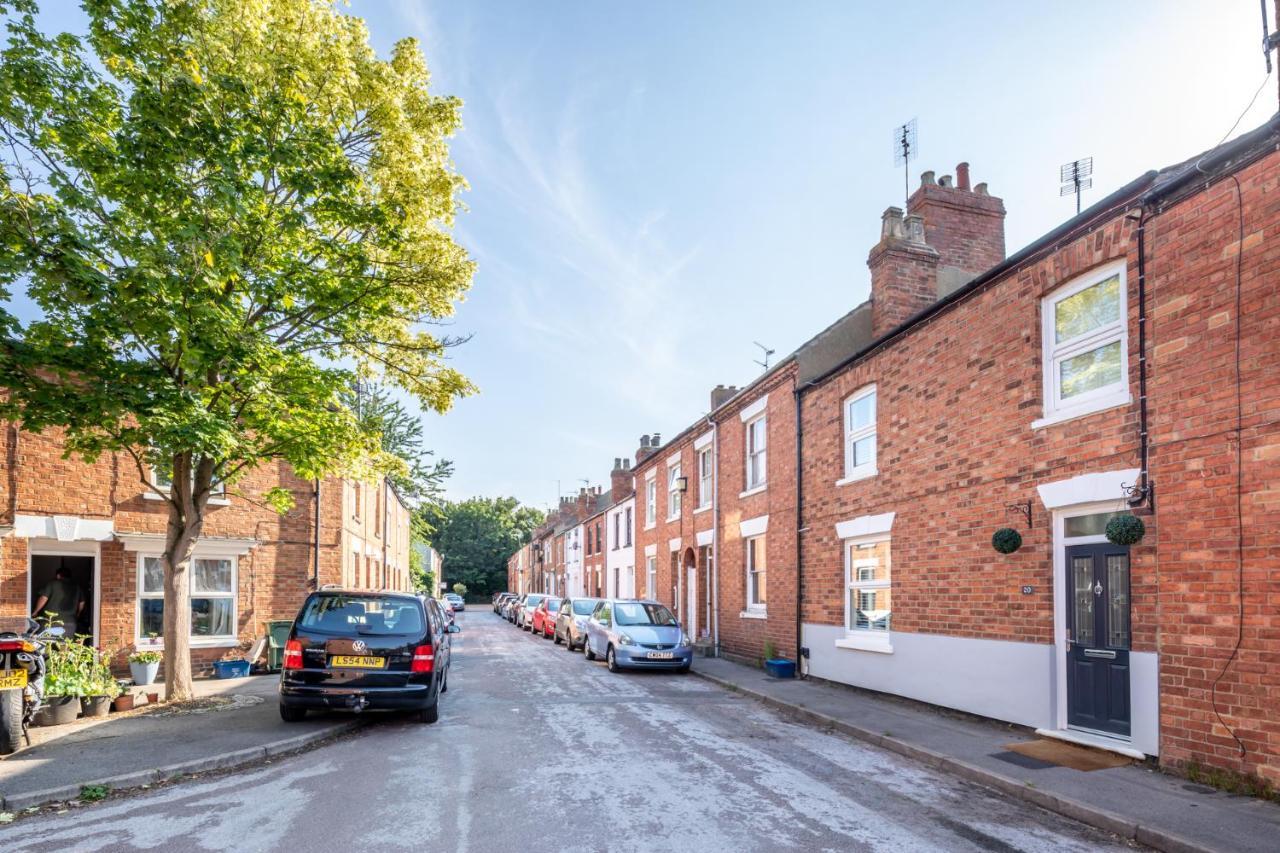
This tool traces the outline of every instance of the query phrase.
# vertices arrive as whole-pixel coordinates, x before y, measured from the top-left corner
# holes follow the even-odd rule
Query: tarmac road
[[[0,851],[235,850],[650,851],[851,850],[928,851],[1091,851],[1131,848],[1116,838],[963,781],[941,775],[903,757],[787,720],[759,705],[687,674],[611,674],[600,664],[509,626],[482,606],[459,617],[465,630],[454,638],[454,660],[439,724],[425,725],[387,716],[355,736],[252,771],[187,783],[56,814],[29,817],[0,830]]]

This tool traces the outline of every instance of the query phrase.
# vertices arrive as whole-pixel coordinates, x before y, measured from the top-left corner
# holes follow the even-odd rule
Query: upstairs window
[[[844,406],[845,456],[844,477],[847,481],[877,474],[877,388],[873,385],[860,390],[846,400]]]
[[[698,452],[698,509],[708,508],[712,502],[713,489],[712,482],[713,471],[712,448],[707,446]]]
[[[767,421],[766,416],[762,415],[746,423],[746,491],[765,486],[767,477]]]
[[[625,546],[630,547],[632,544],[632,525],[633,527],[632,511],[632,507],[627,507],[625,511],[625,523],[624,527],[625,531]]]
[[[652,477],[646,480],[646,526],[651,527],[655,525],[657,516],[656,511],[656,478]]]
[[[679,481],[682,475],[682,466],[679,462],[668,466],[668,520],[675,520],[681,515],[681,493],[679,487]]]
[[[1125,269],[1121,263],[1090,274],[1058,290],[1043,301],[1042,322],[1045,421],[1063,420],[1129,402],[1127,359],[1128,349]]]
[[[622,513],[618,512],[613,514],[613,550],[617,550],[620,546],[621,541],[620,530]]]

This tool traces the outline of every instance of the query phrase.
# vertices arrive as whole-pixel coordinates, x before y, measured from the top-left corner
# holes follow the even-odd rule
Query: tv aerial
[[[754,363],[759,364],[766,372],[769,368],[769,359],[776,351],[758,342],[753,341],[754,345],[760,348],[763,354],[763,360],[754,360]]]
[[[1093,157],[1086,157],[1063,165],[1060,169],[1060,181],[1062,185],[1060,189],[1060,197],[1075,194],[1076,198],[1077,216],[1081,211],[1081,192],[1092,187]]]
[[[917,119],[913,119],[895,128],[893,134],[894,164],[904,166],[904,212],[907,207],[907,201],[910,195],[909,182],[909,162],[917,157]]]

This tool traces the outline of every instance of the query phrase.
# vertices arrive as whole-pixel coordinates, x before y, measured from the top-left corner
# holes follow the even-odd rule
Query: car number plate
[[[28,682],[28,675],[26,670],[19,669],[14,671],[6,671],[0,672],[0,689],[25,688]]]
[[[386,658],[371,656],[357,656],[335,655],[331,657],[330,665],[334,667],[357,668],[384,668]]]
[[[674,656],[672,652],[654,652],[652,651],[647,653],[647,659],[666,660],[673,659]]]

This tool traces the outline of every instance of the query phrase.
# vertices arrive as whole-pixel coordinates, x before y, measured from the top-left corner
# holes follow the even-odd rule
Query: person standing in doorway
[[[59,624],[63,627],[67,638],[75,637],[85,604],[85,600],[80,588],[73,580],[69,571],[64,567],[58,567],[54,580],[42,587],[37,596],[33,613],[35,618],[46,623]]]

